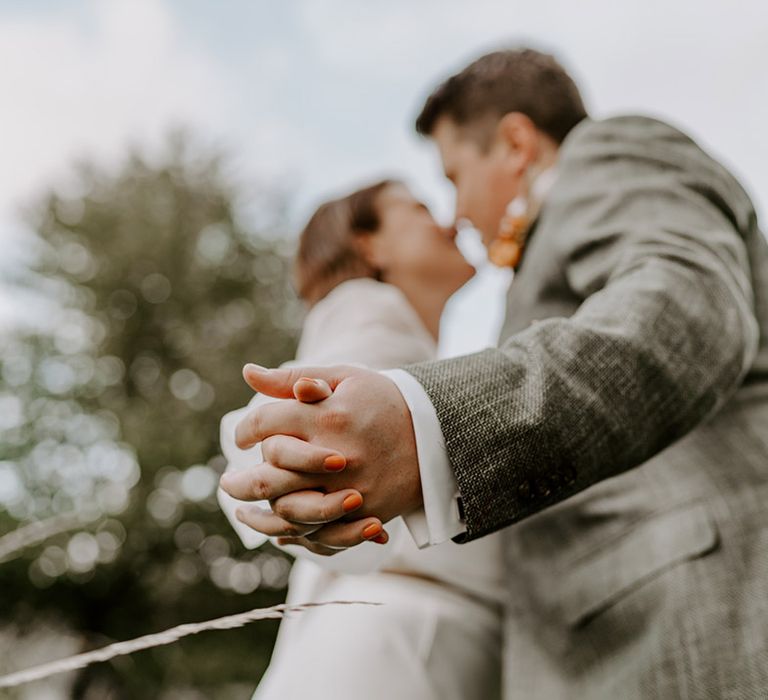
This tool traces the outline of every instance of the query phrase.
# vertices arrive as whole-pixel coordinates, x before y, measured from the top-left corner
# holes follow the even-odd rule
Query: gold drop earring
[[[490,245],[488,256],[490,261],[498,267],[515,269],[520,263],[527,233],[531,222],[528,212],[529,208],[527,198],[522,195],[517,195],[509,204],[500,222],[497,236]]]

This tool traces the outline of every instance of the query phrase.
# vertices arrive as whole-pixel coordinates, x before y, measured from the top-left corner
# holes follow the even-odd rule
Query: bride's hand
[[[242,521],[271,536],[301,538],[327,548],[349,547],[366,540],[387,541],[381,523],[421,506],[421,488],[412,424],[408,408],[394,383],[379,373],[355,367],[269,370],[248,366],[244,374],[252,389],[276,398],[301,399],[267,404],[252,410],[236,427],[236,442],[243,450],[261,441],[265,463],[239,472],[230,472],[221,479],[223,489],[240,500],[271,500],[276,513],[242,511]],[[353,511],[365,520],[340,520]],[[352,497],[356,493],[363,503]]]

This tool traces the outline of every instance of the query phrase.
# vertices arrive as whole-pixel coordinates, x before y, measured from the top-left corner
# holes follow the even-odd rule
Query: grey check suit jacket
[[[510,288],[501,346],[466,357],[408,367],[435,405],[462,497],[469,541],[505,527],[509,595],[505,641],[505,685],[507,698],[768,698],[768,245],[759,231],[752,203],[734,178],[684,134],[665,123],[642,117],[621,117],[599,122],[587,120],[575,128],[560,149],[559,176],[531,232],[524,258]]]

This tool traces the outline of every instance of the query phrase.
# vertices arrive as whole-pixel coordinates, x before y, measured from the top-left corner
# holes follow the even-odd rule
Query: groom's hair
[[[355,240],[358,236],[376,233],[381,225],[379,197],[386,188],[400,182],[392,179],[386,179],[360,189],[346,196],[325,202],[314,213],[300,235],[298,249],[294,263],[294,283],[299,297],[311,306],[322,299],[337,286],[347,280],[365,277],[379,279],[380,273],[367,262]]]
[[[529,48],[521,48],[497,51],[483,56],[438,86],[426,101],[416,121],[416,132],[426,136],[431,136],[440,117],[447,117],[485,150],[490,146],[499,119],[508,113],[519,112],[529,117],[536,127],[560,144],[573,127],[586,117],[587,113],[576,84],[554,57]]]

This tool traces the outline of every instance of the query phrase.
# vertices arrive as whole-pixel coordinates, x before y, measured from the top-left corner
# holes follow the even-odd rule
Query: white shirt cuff
[[[413,376],[404,370],[395,369],[380,372],[395,383],[409,408],[413,422],[424,504],[424,508],[402,516],[416,544],[421,548],[442,543],[466,531],[466,527],[459,514],[458,501],[459,493],[456,479],[449,462],[444,439],[436,412],[425,390]]]

